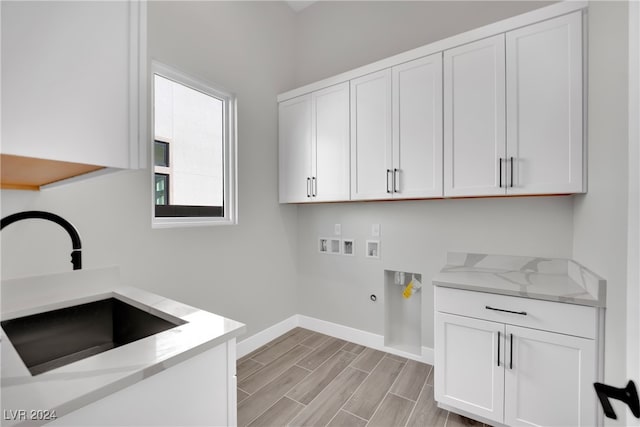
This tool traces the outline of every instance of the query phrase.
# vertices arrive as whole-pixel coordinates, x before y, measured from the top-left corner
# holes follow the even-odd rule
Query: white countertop
[[[58,418],[157,373],[213,347],[238,336],[246,330],[244,324],[135,288],[118,286],[119,276],[117,268],[95,270],[85,270],[46,276],[2,281],[2,320],[10,319],[113,297],[168,320],[177,318],[187,322],[171,329],[105,352],[32,377],[3,330],[1,338],[1,390],[3,414],[10,410],[55,410]],[[41,425],[45,422],[19,421],[8,420],[3,415],[2,426],[27,425]]]
[[[467,290],[484,292],[598,307],[606,307],[606,281],[583,266],[571,260],[534,257],[495,255],[452,252],[447,254],[447,263],[433,279],[433,285]]]

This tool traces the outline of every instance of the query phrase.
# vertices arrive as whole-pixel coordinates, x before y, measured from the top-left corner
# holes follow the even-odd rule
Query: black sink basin
[[[186,322],[174,323],[139,309],[115,298],[109,298],[103,300],[23,317],[0,322],[6,334],[32,375],[36,375],[141,339],[172,328]]]

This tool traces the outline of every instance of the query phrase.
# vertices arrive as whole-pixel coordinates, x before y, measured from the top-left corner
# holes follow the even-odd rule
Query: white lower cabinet
[[[593,386],[595,370],[595,340],[507,325],[505,339],[507,358],[505,368],[505,402],[504,423],[511,426],[575,426],[594,425],[595,406]]]
[[[494,421],[503,422],[504,388],[504,345],[497,346],[504,336],[504,325],[498,323],[443,313],[436,313],[436,331],[441,331],[436,336],[435,350],[437,355],[435,361],[437,368],[435,380],[436,401],[458,408]]]
[[[439,405],[464,415],[497,425],[520,426],[589,426],[602,425],[592,384],[599,379],[599,353],[598,326],[601,318],[597,308],[496,295],[494,302],[489,294],[436,287],[435,339],[435,398]],[[539,329],[551,319],[557,319],[564,310],[566,322],[548,327],[553,331]]]
[[[63,416],[48,424],[52,426],[83,427],[159,426],[235,426],[237,422],[236,367],[236,343],[234,338],[211,349],[205,351],[114,393]]]

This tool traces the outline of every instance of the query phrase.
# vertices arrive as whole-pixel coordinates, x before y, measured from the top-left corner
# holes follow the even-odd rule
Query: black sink
[[[183,321],[171,322],[139,309],[116,298],[109,298],[103,300],[4,321],[0,323],[6,334],[32,375],[36,375],[141,339],[169,329],[184,323]]]

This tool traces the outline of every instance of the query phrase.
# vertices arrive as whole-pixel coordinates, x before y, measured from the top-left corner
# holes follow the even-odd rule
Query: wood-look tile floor
[[[433,398],[433,371],[432,366],[301,328],[296,328],[240,359],[237,364],[238,388],[238,426],[367,426],[399,427],[406,426],[436,427],[483,426],[482,424],[438,408]]]

